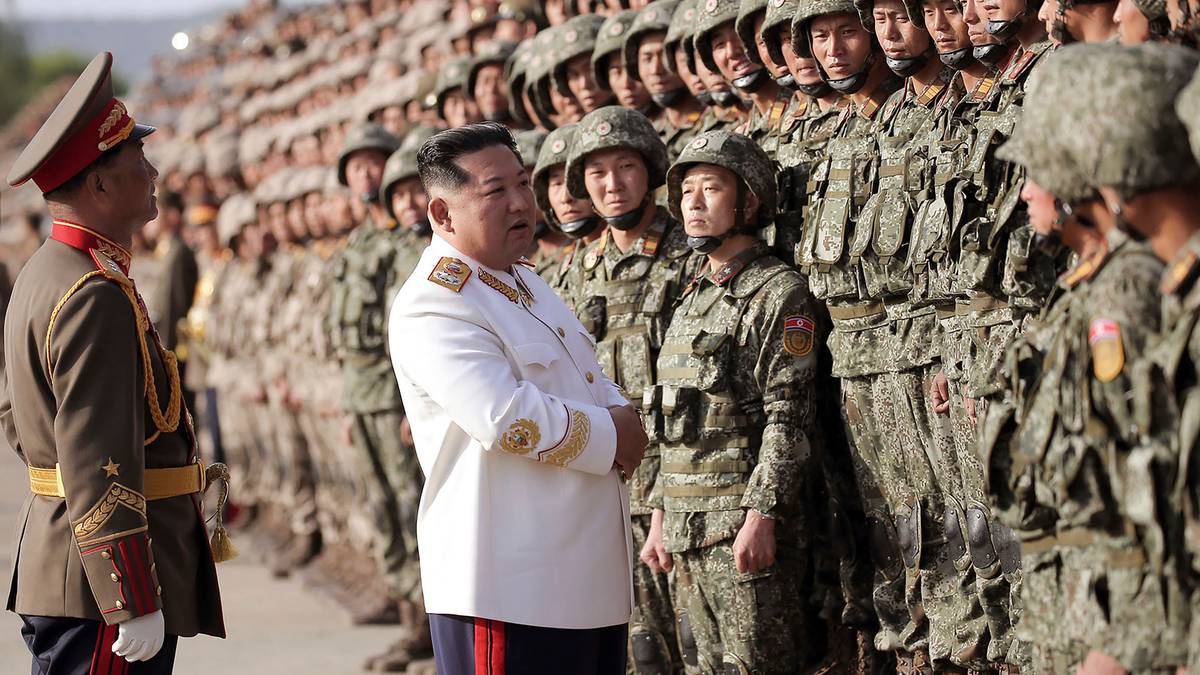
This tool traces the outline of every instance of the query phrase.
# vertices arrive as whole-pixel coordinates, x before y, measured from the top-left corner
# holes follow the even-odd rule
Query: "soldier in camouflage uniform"
[[[1117,39],[1121,44],[1130,46],[1152,41],[1159,42],[1176,42],[1171,33],[1165,0],[1120,0],[1114,13],[1114,20],[1117,24],[1116,31]]]
[[[456,127],[481,120],[481,115],[472,94],[465,89],[468,74],[472,61],[470,57],[458,57],[447,62],[439,73],[433,93],[436,100],[435,108],[438,117],[450,127]]]
[[[534,39],[533,53],[526,74],[526,95],[530,100],[540,127],[551,130],[564,124],[578,122],[584,114],[582,107],[576,99],[568,93],[564,94],[552,81],[552,67],[556,61],[556,56],[566,32],[565,25],[541,31]]]
[[[573,197],[567,188],[566,177],[566,164],[574,141],[577,124],[568,124],[551,132],[542,145],[531,178],[535,200],[549,227],[564,234],[570,241],[558,251],[557,256],[546,256],[557,261],[539,273],[570,307],[574,306],[575,289],[568,286],[569,272],[583,246],[601,235],[602,223],[593,210],[589,199]]]
[[[712,74],[702,62],[695,59],[694,36],[698,14],[697,9],[698,0],[682,0],[678,5],[671,20],[664,45],[668,67],[681,78],[693,95],[705,108],[699,123],[699,133],[717,130],[733,131],[743,120],[742,102],[732,91],[732,86],[716,73],[707,83],[701,73]]]
[[[841,379],[841,394],[852,459],[866,525],[868,548],[860,554],[871,557],[874,565],[873,604],[880,625],[874,639],[875,648],[883,652],[905,651],[924,642],[924,614],[921,607],[907,607],[904,595],[904,569],[896,539],[895,519],[902,514],[907,519],[912,510],[903,510],[909,464],[914,462],[908,450],[898,454],[884,436],[898,434],[884,422],[895,417],[883,413],[891,398],[887,374],[903,356],[892,331],[881,298],[870,295],[856,257],[844,250],[854,238],[854,225],[870,194],[878,160],[872,130],[881,105],[901,85],[888,70],[851,2],[819,0],[802,3],[791,26],[793,51],[803,58],[817,58],[822,78],[849,101],[838,115],[823,159],[813,166],[802,200],[807,209],[795,260],[808,277],[813,295],[826,304],[833,325],[829,341],[833,375]],[[826,44],[835,29],[845,35],[849,46],[834,60]]]
[[[705,256],[702,268],[682,293],[658,356],[650,429],[662,444],[662,465],[654,496],[663,510],[661,531],[656,530],[642,559],[676,567],[681,645],[688,673],[792,674],[806,671],[822,657],[808,602],[796,602],[809,566],[809,516],[807,509],[812,467],[823,447],[817,423],[817,372],[824,328],[802,275],[776,257],[753,235],[774,215],[775,183],[771,159],[746,137],[726,132],[701,133],[686,147],[668,173],[669,202],[674,213],[686,223],[689,246]]]
[[[1127,221],[1104,205],[1099,189],[1125,200],[1140,188],[1172,183],[1182,153],[1162,136],[1155,147],[1167,155],[1134,164],[1132,155],[1154,140],[1128,141],[1141,111],[1169,109],[1171,98],[1195,69],[1196,56],[1168,60],[1153,52],[1079,44],[1054,54],[1031,79],[1028,100],[1012,138],[997,154],[1029,170],[1022,196],[1040,240],[1066,243],[1078,257],[1077,265],[1060,278],[1058,290],[1039,322],[1011,344],[997,373],[1001,394],[990,399],[980,438],[989,469],[988,491],[997,514],[1019,534],[1024,580],[1021,595],[1024,608],[1017,635],[1031,644],[1036,672],[1067,672],[1081,664],[1085,673],[1112,659],[1136,673],[1172,672],[1183,661],[1187,614],[1170,576],[1162,576],[1162,533],[1151,491],[1175,472],[1171,455],[1139,444],[1136,410],[1130,394],[1134,372],[1125,361],[1143,355],[1160,323],[1158,285],[1163,266],[1148,247],[1129,238]],[[1080,119],[1092,120],[1092,133],[1080,133]]]
[[[616,98],[616,102],[624,107],[641,112],[649,117],[656,117],[657,111],[648,91],[643,83],[627,70],[622,51],[627,36],[638,14],[636,10],[624,10],[609,17],[602,25],[596,40],[592,55],[593,79],[602,90],[611,90]]]
[[[668,150],[668,160],[672,160],[697,131],[703,109],[679,74],[675,72],[665,47],[668,31],[678,4],[677,0],[656,0],[640,11],[627,33],[622,52],[626,70],[646,86],[655,104],[663,110],[654,123],[655,128]]]
[[[791,94],[782,90],[774,80],[771,71],[764,66],[758,50],[757,30],[765,17],[766,1],[762,0],[743,2],[736,0],[705,0],[697,4],[698,16],[694,39],[697,60],[713,71],[718,72],[731,83],[739,95],[751,100],[750,115],[736,131],[749,137],[765,150],[774,161],[778,145],[778,131]],[[749,44],[743,46],[742,33],[752,38]]]
[[[655,379],[654,366],[680,289],[686,284],[695,266],[681,226],[662,208],[653,204],[653,191],[664,184],[667,164],[666,150],[648,119],[642,113],[611,105],[585,116],[576,129],[566,165],[567,188],[575,198],[589,197],[593,208],[607,227],[598,240],[587,246],[571,268],[568,292],[583,326],[595,337],[599,362],[645,417],[653,416],[657,400],[643,396],[651,392]],[[667,574],[637,564],[634,576],[636,606],[630,627],[631,671],[643,675],[656,675],[677,672],[681,664],[674,628],[674,615]],[[629,481],[634,550],[642,550],[652,530],[652,505],[649,498],[659,474],[659,460],[653,443]]]
[[[592,63],[592,55],[604,18],[596,15],[583,15],[572,19],[563,25],[560,44],[549,65],[552,85],[560,95],[573,97],[579,104],[585,114],[615,102],[611,90],[600,86],[594,75]]]
[[[516,48],[505,65],[505,78],[508,89],[508,95],[511,117],[522,125],[530,126],[538,123],[537,114],[534,110],[526,86],[528,68],[532,60],[535,40],[531,38],[522,41]]]
[[[386,158],[397,149],[399,141],[377,126],[365,125],[353,129],[347,136],[338,165],[338,179],[368,203],[369,216],[356,227],[338,261],[329,306],[329,318],[334,345],[343,368],[345,409],[351,414],[350,433],[365,475],[365,499],[377,515],[378,541],[376,549],[379,565],[397,602],[403,636],[384,657],[397,668],[400,662],[429,655],[431,647],[417,579],[413,575],[405,536],[406,508],[411,508],[413,459],[400,436],[404,410],[387,350],[386,321],[390,300],[411,269],[411,256],[399,254],[411,232],[399,229],[378,200]],[[393,481],[404,485],[401,505],[393,488]]]
[[[519,127],[524,122],[512,116],[513,102],[509,100],[509,91],[504,73],[505,66],[512,59],[517,47],[516,43],[492,41],[482,45],[478,53],[472,61],[468,70],[463,89],[471,98],[478,109],[483,120],[503,123],[511,128]]]

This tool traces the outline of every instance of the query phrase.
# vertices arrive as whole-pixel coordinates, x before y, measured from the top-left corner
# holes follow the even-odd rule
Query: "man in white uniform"
[[[391,354],[426,481],[418,516],[418,535],[424,593],[440,675],[519,674],[623,675],[625,668],[625,637],[632,601],[628,496],[623,480],[639,465],[647,440],[638,415],[597,362],[592,339],[572,313],[521,258],[532,242],[536,220],[534,199],[514,141],[504,126],[485,122],[441,132],[428,140],[418,154],[418,170],[430,198],[429,214],[436,236],[393,303],[389,328]]]

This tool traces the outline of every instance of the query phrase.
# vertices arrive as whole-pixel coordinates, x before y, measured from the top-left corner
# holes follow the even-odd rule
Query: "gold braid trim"
[[[141,494],[118,483],[113,483],[101,499],[83,516],[74,522],[74,536],[81,541],[101,528],[110,519],[118,505],[123,505],[146,517],[146,500]]]
[[[45,339],[45,355],[47,371],[47,375],[51,383],[53,382],[53,367],[51,359],[51,341],[52,335],[58,315],[67,301],[88,281],[97,276],[103,275],[103,271],[95,270],[86,274],[82,277],[72,286],[68,290],[56,304],[50,316]]]
[[[559,467],[566,467],[583,452],[590,438],[590,419],[586,413],[568,408],[568,429],[563,439],[559,444],[540,454],[540,461]]]
[[[139,345],[145,370],[144,383],[144,392],[156,431],[145,441],[145,445],[149,445],[163,433],[170,433],[178,429],[182,408],[181,384],[175,355],[167,350],[160,350],[169,382],[170,391],[168,404],[165,410],[161,409],[153,374],[152,362],[145,334],[149,327],[149,322],[142,312],[136,293],[131,286],[121,286],[132,305],[137,320]]]

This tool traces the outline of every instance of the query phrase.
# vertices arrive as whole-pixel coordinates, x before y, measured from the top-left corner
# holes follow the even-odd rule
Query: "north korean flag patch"
[[[1098,318],[1093,320],[1089,327],[1088,338],[1092,356],[1094,374],[1099,381],[1105,383],[1110,382],[1118,376],[1124,367],[1123,343],[1119,324],[1116,320]]]
[[[811,353],[815,340],[815,324],[810,318],[803,316],[790,316],[785,319],[783,339],[783,346],[785,351],[793,356],[802,357]]]

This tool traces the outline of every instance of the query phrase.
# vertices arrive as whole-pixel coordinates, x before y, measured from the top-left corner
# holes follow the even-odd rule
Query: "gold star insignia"
[[[114,477],[119,475],[119,470],[120,464],[115,463],[110,457],[107,463],[100,468],[105,472],[107,477]]]

